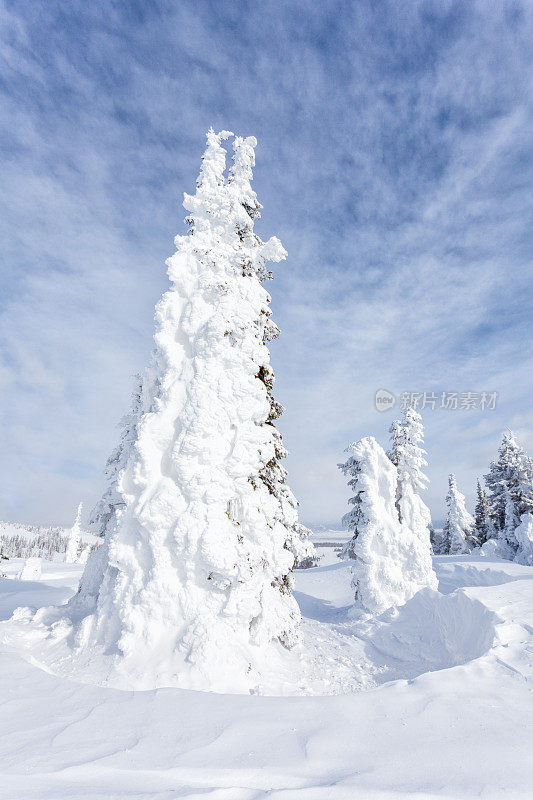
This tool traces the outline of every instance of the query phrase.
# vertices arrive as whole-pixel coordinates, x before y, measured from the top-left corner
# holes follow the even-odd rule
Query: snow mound
[[[368,632],[370,653],[375,664],[383,666],[382,681],[397,678],[412,678],[427,672],[444,669],[467,663],[485,654],[493,644],[497,619],[494,613],[460,589],[450,595],[443,595],[428,588],[419,592],[400,609],[388,612],[380,617],[381,627]]]
[[[477,566],[473,564],[454,564],[437,564],[436,569],[439,582],[438,590],[443,594],[450,594],[460,587],[493,586],[503,584],[515,580],[515,578],[502,570],[489,567],[484,568],[482,565]]]

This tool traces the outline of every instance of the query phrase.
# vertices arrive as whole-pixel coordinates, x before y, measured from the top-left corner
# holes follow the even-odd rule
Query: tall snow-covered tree
[[[490,510],[490,504],[486,492],[482,486],[478,478],[477,485],[477,498],[474,517],[475,519],[475,537],[478,544],[483,545],[489,539],[495,535],[495,531],[494,524],[491,517]]]
[[[485,477],[488,490],[488,497],[491,511],[491,515],[498,538],[507,543],[515,551],[518,545],[511,527],[512,519],[518,524],[522,515],[533,512],[533,465],[531,459],[527,456],[511,431],[507,431],[503,436],[498,452],[498,459],[491,463],[489,472]],[[514,505],[511,512],[510,504]]]
[[[467,510],[464,495],[459,491],[454,473],[449,475],[449,489],[446,497],[447,513],[442,539],[442,553],[456,555],[469,553],[475,543],[473,538],[474,518]]]
[[[343,556],[353,560],[352,575],[356,606],[369,614],[378,614],[390,607],[403,604],[422,588],[436,589],[437,581],[432,565],[429,538],[425,541],[406,524],[399,521],[396,504],[397,469],[373,437],[366,437],[348,447],[349,459],[338,467],[349,477],[348,484],[354,494],[349,502],[353,508],[343,517],[343,524],[353,535],[343,550]]]
[[[420,496],[420,491],[427,488],[428,480],[422,469],[428,464],[425,458],[426,452],[423,447],[424,439],[424,432],[421,415],[412,407],[408,407],[404,412],[403,419],[394,421],[390,427],[391,439],[391,445],[387,454],[392,463],[397,467],[396,505],[400,522],[405,522],[420,538],[426,546],[431,547],[431,513]]]
[[[287,455],[275,423],[282,410],[273,393],[274,378],[267,343],[280,333],[271,319],[270,298],[262,283],[271,276],[266,262],[284,260],[286,252],[275,236],[264,243],[253,230],[260,207],[251,185],[255,138],[233,138],[233,165],[226,175],[224,142],[233,134],[209,132],[195,195],[184,195],[189,234],[176,237],[177,252],[167,262],[171,286],[156,307],[155,351],[143,380],[140,400],[128,422],[109,474],[112,490],[98,513],[105,541],[87,563],[78,593],[69,606],[78,652],[85,661],[101,653],[114,653],[114,668],[130,686],[174,685],[221,691],[245,691],[261,682],[264,671],[285,660],[284,652],[298,641],[299,611],[290,589],[294,553],[303,547],[297,521],[296,502],[287,485],[282,459]]]

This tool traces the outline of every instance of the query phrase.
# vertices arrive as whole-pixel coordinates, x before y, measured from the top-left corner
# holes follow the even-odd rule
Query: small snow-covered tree
[[[317,566],[319,562],[319,558],[314,545],[310,538],[312,531],[301,523],[297,523],[292,526],[287,545],[295,557],[294,569],[308,569]]]
[[[472,536],[474,525],[474,517],[466,510],[465,497],[458,489],[454,473],[449,475],[449,489],[446,497],[447,515],[443,531],[443,537],[442,552],[453,555],[469,553],[474,543]]]
[[[517,550],[518,544],[515,534],[516,529],[520,523],[520,518],[517,511],[517,505],[511,494],[510,489],[506,485],[504,494],[505,506],[504,526],[500,533],[499,538],[509,546],[513,552]]]
[[[264,243],[253,230],[260,207],[251,185],[255,139],[235,137],[233,166],[226,176],[224,142],[232,133],[210,131],[195,195],[184,195],[190,234],[176,237],[177,253],[167,261],[171,286],[156,307],[155,351],[142,383],[142,398],[127,425],[109,475],[113,488],[96,516],[101,522],[105,541],[87,563],[78,594],[69,605],[79,657],[86,661],[100,654],[115,653],[111,670],[133,686],[180,685],[184,687],[225,691],[248,691],[298,640],[299,611],[291,592],[291,571],[299,541],[296,502],[286,483],[282,460],[286,454],[275,421],[283,409],[273,397],[274,376],[269,362],[268,341],[279,334],[270,318],[269,297],[261,282],[271,277],[266,262],[282,260],[287,255],[276,237]]]
[[[491,513],[491,517],[498,537],[515,551],[518,545],[512,528],[512,524],[518,525],[522,515],[533,512],[533,465],[531,459],[527,456],[511,431],[507,431],[503,436],[498,452],[498,459],[491,463],[489,471],[485,478],[488,490],[488,497]]]
[[[420,491],[427,488],[428,480],[422,469],[428,464],[425,458],[426,452],[423,447],[424,439],[424,432],[421,415],[412,407],[408,407],[404,412],[403,419],[394,421],[390,427],[391,439],[391,445],[387,454],[392,463],[397,467],[396,505],[398,512],[399,521],[408,525],[413,532],[417,534],[426,547],[431,548],[431,513],[420,496]]]
[[[436,556],[443,553],[443,530],[436,530],[432,525],[430,528],[430,539],[432,551]]]
[[[77,563],[79,556],[79,552],[81,541],[81,516],[83,504],[80,502],[78,506],[75,520],[71,529],[69,530],[67,548],[65,554],[65,562],[70,563]]]
[[[428,479],[422,470],[428,464],[425,458],[426,452],[423,447],[424,439],[424,432],[421,415],[412,407],[407,407],[404,412],[403,419],[394,421],[390,426],[391,440],[391,446],[387,454],[389,458],[398,469],[398,500],[402,497],[407,487],[416,492],[427,487]]]
[[[437,580],[433,570],[428,538],[427,542],[423,542],[418,534],[399,520],[396,505],[397,469],[373,437],[366,437],[348,447],[349,459],[338,467],[349,477],[348,483],[353,493],[350,503],[352,508],[343,518],[343,524],[353,535],[343,550],[343,556],[353,560],[352,571],[356,606],[371,614],[378,614],[390,607],[403,604],[423,587],[437,588]]]
[[[475,537],[477,542],[480,546],[495,535],[495,531],[494,524],[491,517],[490,510],[490,504],[486,492],[482,486],[479,478],[477,481],[477,498],[474,517],[475,519]]]

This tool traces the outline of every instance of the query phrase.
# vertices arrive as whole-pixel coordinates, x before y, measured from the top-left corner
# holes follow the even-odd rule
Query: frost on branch
[[[424,587],[436,588],[437,584],[429,550],[429,541],[423,541],[418,533],[399,521],[396,503],[398,475],[397,469],[373,437],[366,437],[346,449],[350,455],[347,461],[339,466],[349,478],[348,484],[353,493],[350,503],[354,508],[343,517],[343,525],[352,532],[352,537],[345,547],[343,556],[353,560],[352,572],[356,606],[371,614],[378,614],[391,607],[402,605],[418,591]]]
[[[132,414],[124,419],[121,443],[107,463],[108,489],[92,517],[105,541],[87,563],[78,594],[69,605],[78,656],[85,663],[96,653],[114,655],[112,681],[138,687],[173,685],[223,691],[246,691],[260,682],[265,669],[281,660],[298,639],[299,611],[291,592],[291,571],[295,560],[308,549],[297,520],[297,503],[288,486],[282,460],[286,454],[275,421],[283,411],[273,394],[274,377],[266,343],[279,333],[270,318],[270,298],[261,283],[271,276],[266,262],[284,260],[286,252],[277,238],[262,242],[253,229],[261,207],[251,186],[255,139],[233,138],[233,165],[226,176],[226,151],[222,143],[233,135],[210,131],[195,194],[185,196],[189,234],[176,237],[177,252],[167,261],[171,286],[156,307],[155,350],[134,398]]]

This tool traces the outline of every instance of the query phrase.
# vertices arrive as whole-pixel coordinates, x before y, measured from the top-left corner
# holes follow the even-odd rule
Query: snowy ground
[[[398,612],[371,624],[351,620],[348,611],[352,596],[347,565],[337,561],[333,548],[321,548],[321,566],[297,574],[297,598],[305,618],[300,691],[308,696],[256,696],[218,695],[173,689],[133,692],[80,684],[45,672],[18,639],[17,623],[7,621],[0,626],[0,756],[2,800],[66,800],[116,798],[251,800],[268,797],[278,800],[365,800],[393,798],[530,798],[532,785],[533,569],[501,561],[462,556],[435,558],[442,594],[422,592]],[[35,583],[15,580],[23,562],[14,559],[1,566],[8,577],[0,579],[0,617],[6,621],[18,605],[53,605],[64,602],[76,587],[82,567],[43,561],[43,577]]]

